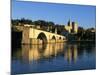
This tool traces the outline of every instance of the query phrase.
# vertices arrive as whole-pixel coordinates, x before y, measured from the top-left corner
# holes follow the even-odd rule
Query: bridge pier
[[[43,40],[33,38],[29,38],[29,42],[25,42],[21,44],[32,44],[30,45],[34,44],[38,45],[36,44],[47,44],[58,43],[62,43],[66,41],[64,40],[53,40],[51,39],[46,41],[48,42],[43,43]],[[28,39],[27,38],[27,40],[28,40]]]

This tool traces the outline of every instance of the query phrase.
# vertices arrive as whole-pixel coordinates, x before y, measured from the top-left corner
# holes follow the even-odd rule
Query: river
[[[57,43],[53,44],[37,45],[21,45],[20,47],[12,48],[12,53],[11,57],[12,55],[11,64],[11,73],[13,74],[17,74],[34,73],[46,72],[63,71],[67,71],[78,70],[95,69],[96,67],[96,51],[95,44],[91,43]]]

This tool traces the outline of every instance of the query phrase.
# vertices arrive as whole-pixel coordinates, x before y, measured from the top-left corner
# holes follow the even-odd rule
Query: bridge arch
[[[61,37],[58,38],[61,40]]]
[[[52,36],[52,40],[56,40],[56,37],[54,36]]]
[[[40,32],[42,33],[39,33],[38,37],[37,35],[37,39],[38,39],[42,41],[42,45],[43,44],[47,43],[47,38],[45,34],[46,33]]]
[[[52,41],[52,43],[56,43],[56,37],[53,35],[51,39]]]

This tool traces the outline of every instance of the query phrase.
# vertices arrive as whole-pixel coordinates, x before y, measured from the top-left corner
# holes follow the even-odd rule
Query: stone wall
[[[30,44],[29,33],[29,28],[24,28],[22,32],[22,44]]]
[[[46,43],[59,43],[67,41],[63,39],[65,38],[65,37],[61,35],[56,34],[44,31],[35,29],[34,28],[24,27],[22,31],[22,44],[43,44],[43,40],[37,39],[37,38],[40,33],[44,33],[45,34],[47,39]],[[52,38],[54,35],[56,39],[52,39]],[[61,39],[58,38],[61,37]]]

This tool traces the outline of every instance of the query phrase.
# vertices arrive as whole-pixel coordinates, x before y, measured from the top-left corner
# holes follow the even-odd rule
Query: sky
[[[95,6],[83,5],[67,4],[63,4],[51,3],[35,2],[30,2],[18,1],[12,0],[12,8],[11,13],[12,11],[11,15],[12,19],[19,19],[23,18],[30,19],[34,21],[39,20],[51,21],[55,23],[56,24],[67,25],[67,23],[69,20],[70,18],[70,21],[74,21],[78,23],[79,26],[86,28],[94,27],[95,29],[96,21],[96,8]]]

